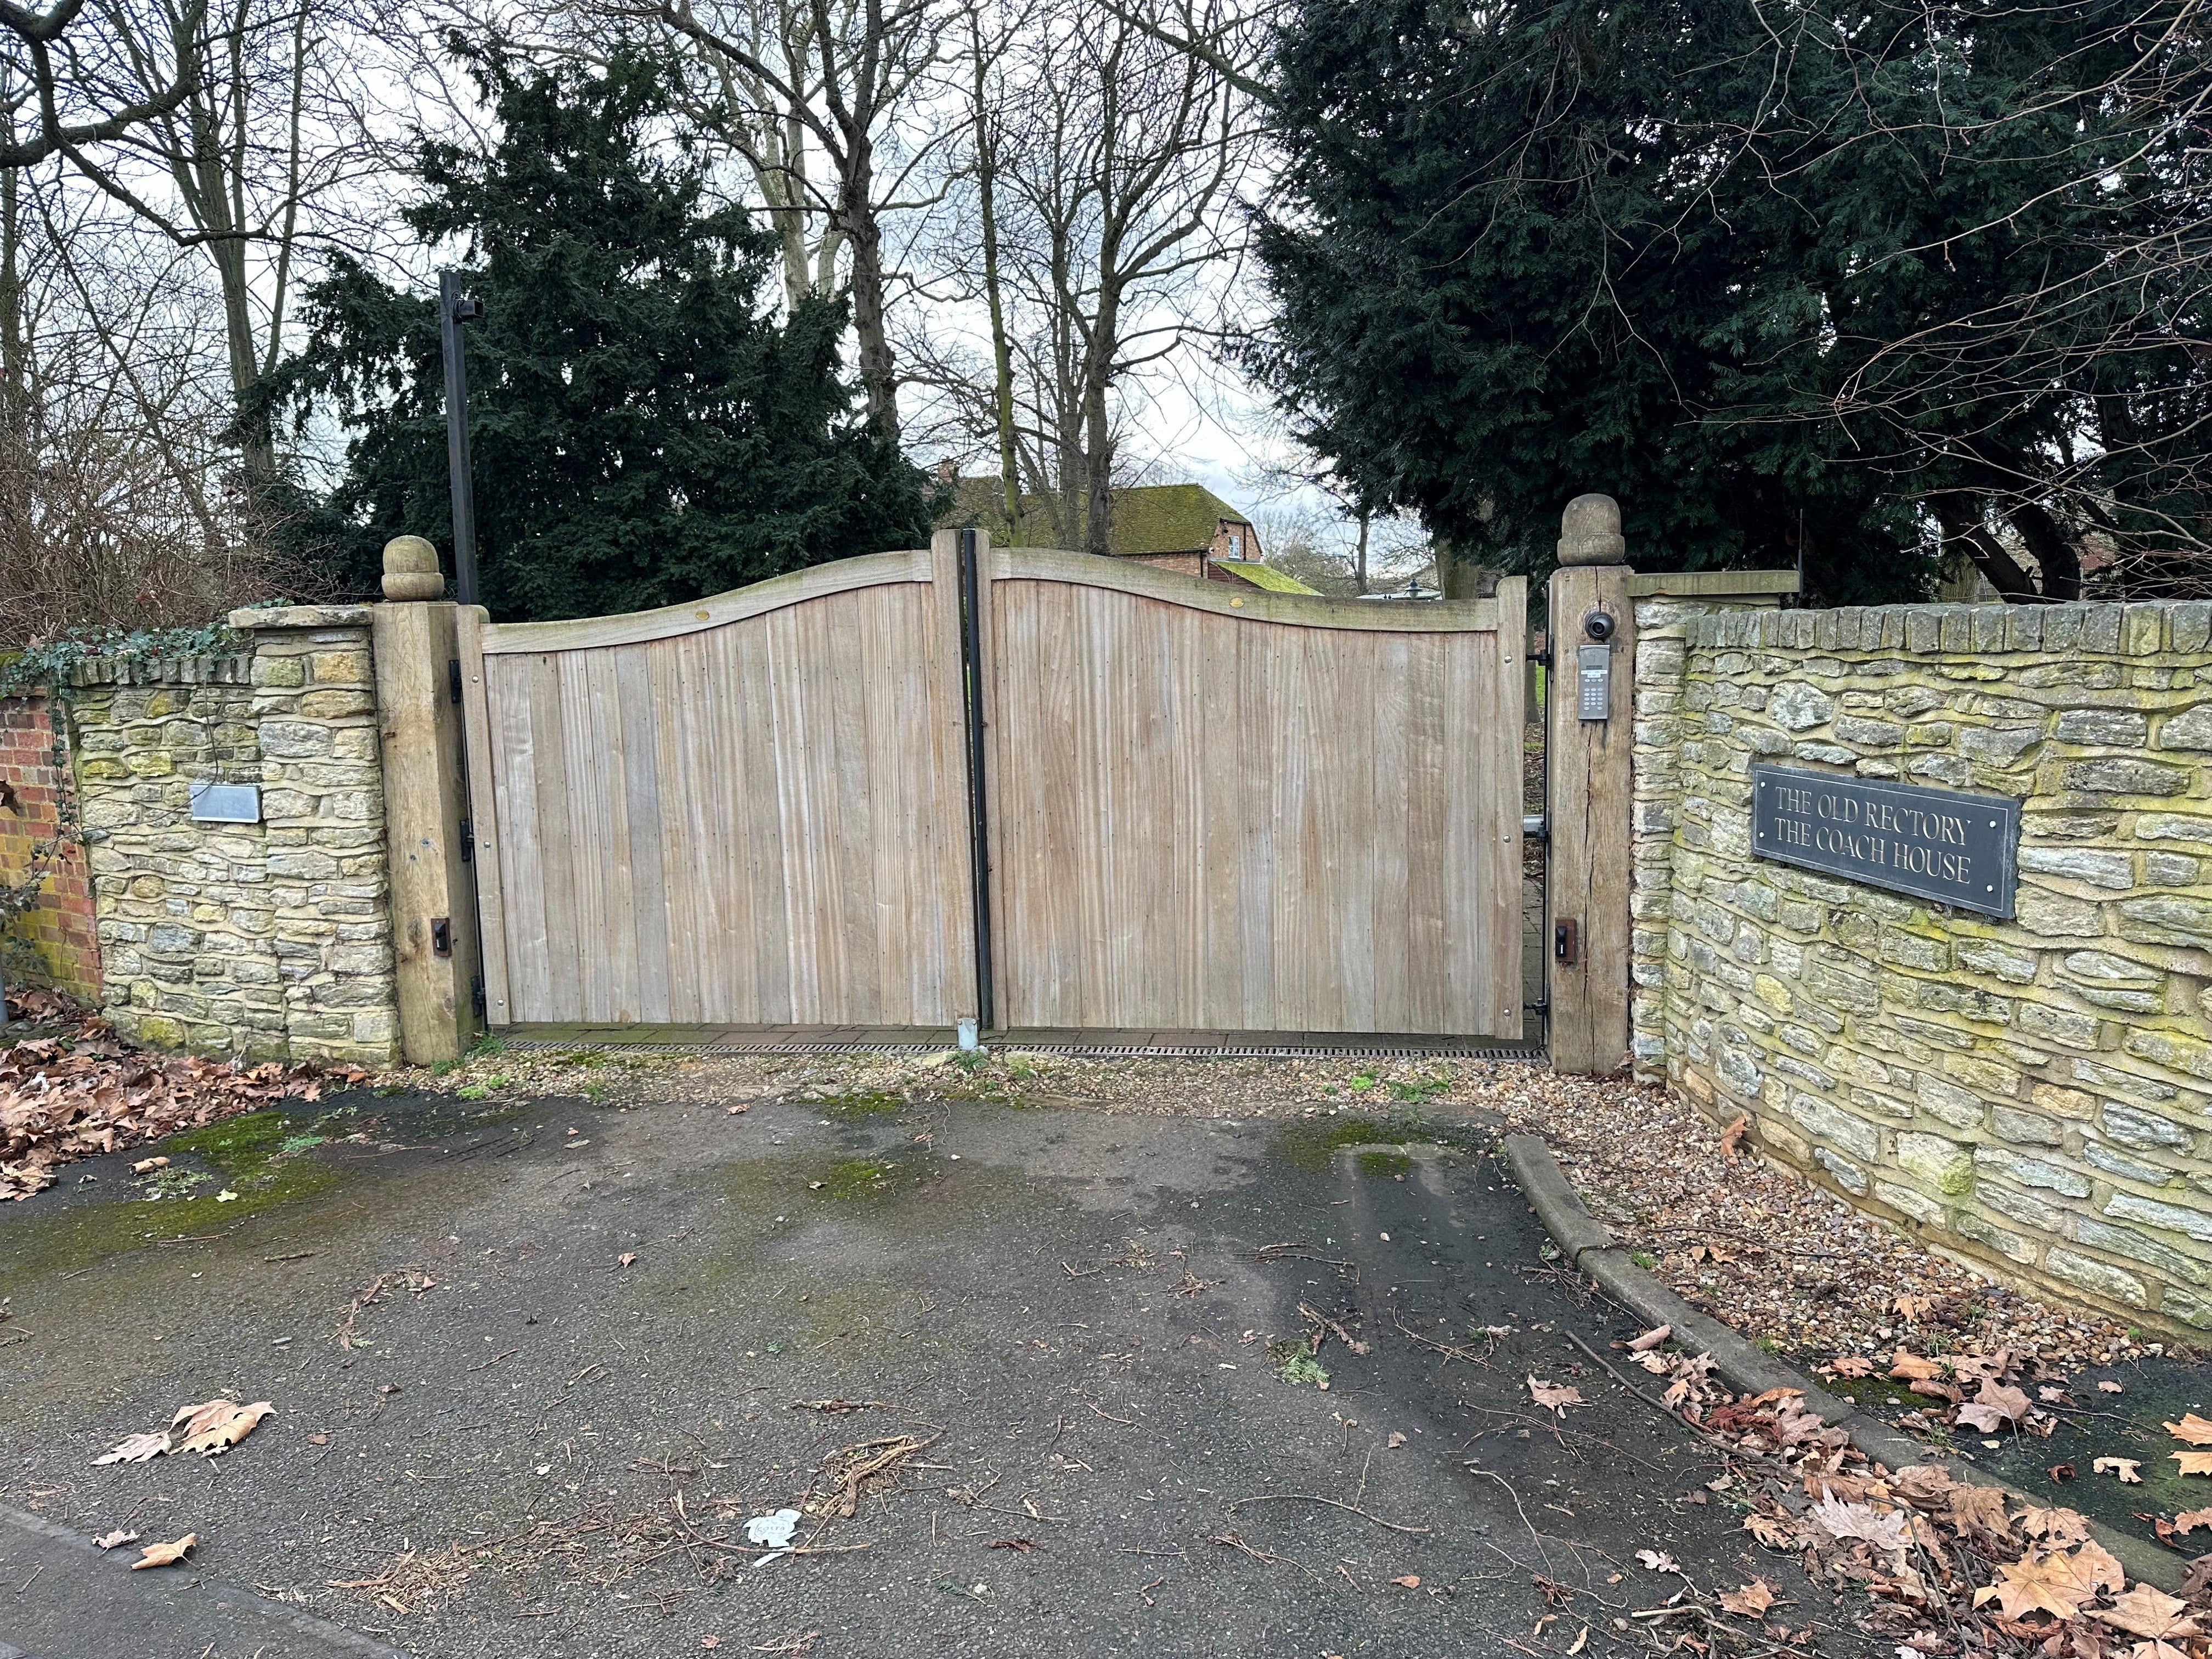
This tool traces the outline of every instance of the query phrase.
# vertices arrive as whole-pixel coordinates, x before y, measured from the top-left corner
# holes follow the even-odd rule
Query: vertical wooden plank
[[[1447,635],[1423,634],[1409,640],[1408,686],[1409,770],[1407,805],[1407,877],[1406,905],[1410,1031],[1435,1032],[1446,1030],[1447,967],[1444,942],[1449,922],[1445,853],[1449,832],[1442,750],[1449,738],[1443,681]]]
[[[624,842],[631,878],[629,909],[635,930],[635,1018],[644,1022],[665,1024],[674,1018],[671,1004],[671,915],[665,868],[657,728],[664,708],[656,698],[648,653],[663,651],[664,641],[621,647],[611,652],[616,722],[620,734],[621,780],[625,810]]]
[[[889,654],[890,641],[880,624],[880,588],[809,608],[815,672],[826,676],[835,711],[825,736],[830,765],[827,778],[836,827],[819,850],[840,870],[838,912],[832,921],[841,957],[840,969],[823,992],[832,1023],[884,1023],[883,979],[888,969],[880,951],[874,842],[884,829],[872,817],[872,774],[887,784],[885,746],[893,735],[871,720],[870,682],[897,676],[902,665]],[[848,641],[861,647],[858,652],[844,648]]]
[[[1412,931],[1408,926],[1409,791],[1416,786],[1411,719],[1411,646],[1414,635],[1376,634],[1369,637],[1373,671],[1363,703],[1371,738],[1371,760],[1364,805],[1371,831],[1371,942],[1374,983],[1372,1030],[1408,1033],[1420,1029],[1413,1014],[1413,981],[1419,969],[1412,959]]]
[[[528,942],[542,965],[544,1011],[532,1017],[542,1020],[580,1020],[587,1018],[578,957],[579,934],[585,912],[575,872],[575,831],[569,821],[570,789],[567,753],[563,734],[563,698],[558,655],[541,653],[520,660],[526,687],[538,880],[534,895],[538,922],[538,936]]]
[[[1334,878],[1339,921],[1321,943],[1333,948],[1337,1030],[1375,1031],[1378,1003],[1376,939],[1378,838],[1366,807],[1374,793],[1376,757],[1374,691],[1380,635],[1333,630],[1323,637],[1328,665],[1322,714],[1331,736],[1328,747],[1329,773],[1322,789],[1322,811],[1335,851]]]
[[[621,784],[624,764],[611,648],[598,648],[561,653],[562,730],[568,769],[567,816],[575,850],[571,863],[577,883],[577,963],[587,1021],[636,1022],[637,945],[634,889],[627,833],[627,800]]]
[[[1478,939],[1488,919],[1483,906],[1489,872],[1485,855],[1486,821],[1481,806],[1484,786],[1496,783],[1490,763],[1496,751],[1488,734],[1497,718],[1492,678],[1475,659],[1483,635],[1455,635],[1444,641],[1443,739],[1438,749],[1437,772],[1443,788],[1444,1003],[1440,1018],[1443,1030],[1462,1032],[1488,1029],[1478,1015],[1482,991]]]
[[[1522,981],[1523,794],[1522,776],[1527,727],[1527,579],[1517,576],[1501,580],[1497,592],[1498,624],[1493,649],[1498,710],[1495,730],[1486,736],[1495,750],[1494,781],[1484,797],[1489,840],[1495,852],[1496,887],[1481,899],[1486,926],[1491,1021],[1478,1030],[1515,1041],[1522,1034],[1526,994]]]
[[[1194,966],[1200,982],[1191,1019],[1197,1029],[1238,1030],[1243,1024],[1243,939],[1240,919],[1240,872],[1250,851],[1253,830],[1244,817],[1242,756],[1250,717],[1237,707],[1237,651],[1218,617],[1193,614],[1182,622],[1187,647],[1200,666],[1195,683],[1197,733],[1192,746],[1200,797],[1197,842],[1190,854],[1198,885],[1195,902],[1200,945]]]
[[[1224,626],[1223,645],[1237,664],[1236,724],[1243,740],[1234,775],[1248,834],[1248,852],[1237,872],[1242,990],[1239,1025],[1247,1030],[1277,1029],[1269,1023],[1277,1018],[1273,886],[1286,875],[1280,854],[1288,837],[1278,814],[1278,775],[1284,763],[1285,738],[1278,679],[1272,671],[1279,658],[1268,630]]]
[[[700,803],[715,792],[718,781],[714,733],[696,718],[708,705],[692,695],[699,635],[653,642],[644,649],[645,677],[653,710],[650,738],[658,804],[659,872],[665,898],[667,1020],[684,1024],[706,1022],[706,1010],[726,1000],[725,954],[709,943],[716,933],[708,908],[720,884],[709,877],[716,860],[700,817]]]
[[[464,726],[471,832],[473,837],[488,1022],[495,1027],[514,1022],[499,845],[500,821],[495,798],[492,729],[483,649],[483,631],[488,614],[481,605],[456,607],[457,654],[462,667]]]

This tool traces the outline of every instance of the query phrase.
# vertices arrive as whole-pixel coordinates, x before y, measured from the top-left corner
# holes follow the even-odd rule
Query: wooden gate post
[[[400,1037],[405,1059],[417,1064],[458,1058],[482,1028],[474,1006],[473,982],[479,970],[475,890],[462,824],[467,811],[459,716],[456,606],[445,599],[434,547],[419,537],[401,537],[385,547],[384,602],[372,611],[372,638],[381,742]]]
[[[1626,1064],[1630,1039],[1632,766],[1635,624],[1618,504],[1608,495],[1588,493],[1564,509],[1558,568],[1549,581],[1548,624],[1552,661],[1547,684],[1548,851],[1547,866],[1553,937],[1542,942],[1549,955],[1547,1028],[1550,1065],[1561,1073],[1609,1076]]]

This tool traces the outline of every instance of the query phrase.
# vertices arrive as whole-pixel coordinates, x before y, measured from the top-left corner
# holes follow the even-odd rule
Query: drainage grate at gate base
[[[1053,1042],[986,1046],[999,1051],[1095,1059],[1144,1058],[1474,1060],[1531,1064],[1542,1063],[1542,1049],[1465,1046],[1419,1047],[1350,1042],[1323,1046],[1136,1045]],[[916,1057],[944,1053],[949,1045],[884,1042],[862,1040],[675,1042],[564,1041],[511,1036],[505,1046],[520,1050],[564,1052],[621,1052],[705,1055],[868,1054]]]

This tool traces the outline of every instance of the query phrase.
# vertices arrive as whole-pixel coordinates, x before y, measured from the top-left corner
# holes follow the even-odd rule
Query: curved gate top
[[[1495,600],[1413,605],[1286,596],[1076,553],[973,545],[963,571],[960,532],[940,532],[931,550],[852,559],[666,611],[565,623],[494,625],[465,609],[459,630],[489,1013],[495,1027],[542,1022],[947,1025],[988,1005],[1000,1027],[1521,1035],[1522,756],[1526,649],[1525,583],[1509,579]],[[970,846],[981,843],[988,870],[979,895]]]

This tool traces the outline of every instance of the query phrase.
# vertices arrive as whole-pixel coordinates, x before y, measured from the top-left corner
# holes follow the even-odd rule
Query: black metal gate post
[[[462,295],[460,274],[448,271],[440,277],[440,313],[448,443],[451,510],[457,599],[462,605],[477,604],[477,568],[471,459],[466,412],[467,386],[461,324],[482,317],[481,305]]]
[[[981,583],[979,568],[977,531],[972,528],[960,530],[958,563],[962,602],[963,682],[968,745],[973,915],[977,983],[978,1030],[995,1030],[986,780],[987,735],[983,714]]]

